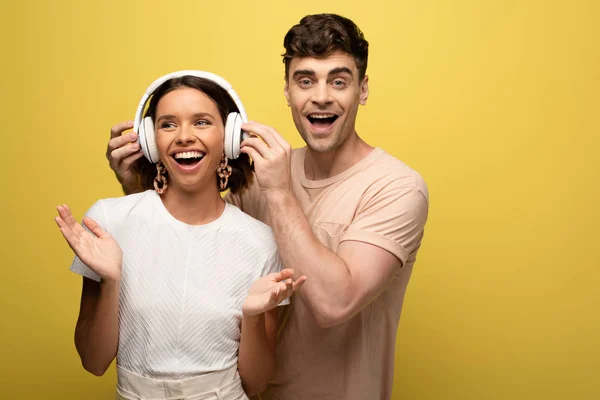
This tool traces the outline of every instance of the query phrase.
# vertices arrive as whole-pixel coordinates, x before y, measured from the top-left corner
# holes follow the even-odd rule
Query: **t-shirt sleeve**
[[[341,241],[358,241],[374,245],[384,249],[393,254],[400,260],[403,267],[408,259],[410,254],[419,248],[428,214],[428,194],[423,182],[422,186],[404,187],[390,182],[390,184],[365,199],[364,203],[359,209],[356,217],[341,238]]]
[[[108,231],[105,212],[103,207],[100,201],[98,201],[86,212],[84,217],[88,217],[92,219],[99,224],[100,227],[105,230]],[[101,279],[100,276],[95,273],[80,260],[79,257],[75,256],[71,265],[70,270],[73,272],[93,280],[100,283]],[[82,224],[85,229],[89,231],[86,226]]]

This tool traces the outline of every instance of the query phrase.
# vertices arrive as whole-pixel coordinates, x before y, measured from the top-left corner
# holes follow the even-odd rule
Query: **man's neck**
[[[322,180],[340,174],[354,165],[366,157],[374,149],[364,141],[355,133],[337,148],[335,150],[327,152],[318,152],[313,150],[309,147],[306,152],[304,162],[304,170],[306,178],[310,180]]]

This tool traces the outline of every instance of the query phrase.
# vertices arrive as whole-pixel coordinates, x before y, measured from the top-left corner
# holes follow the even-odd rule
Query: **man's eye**
[[[312,82],[308,79],[303,79],[299,81],[299,84],[302,86],[309,86],[311,83]]]
[[[334,86],[339,87],[343,87],[345,86],[345,82],[342,80],[335,80],[333,83]]]

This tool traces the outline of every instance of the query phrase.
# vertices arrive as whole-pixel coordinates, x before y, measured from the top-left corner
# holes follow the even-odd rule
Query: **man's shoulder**
[[[379,179],[388,184],[408,188],[413,188],[422,192],[427,196],[427,186],[425,181],[419,172],[401,160],[381,149],[375,149],[378,153],[373,163],[371,163],[369,173],[373,174],[375,179]]]
[[[427,186],[421,175],[414,169],[401,160],[379,148],[375,148],[368,156],[355,165],[356,171],[346,177],[345,184],[369,194],[381,196],[393,191],[399,191],[403,193],[410,191],[420,192],[427,200],[428,196]]]

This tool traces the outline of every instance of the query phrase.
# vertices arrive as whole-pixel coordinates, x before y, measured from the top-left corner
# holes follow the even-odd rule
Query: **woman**
[[[67,205],[59,206],[56,222],[76,256],[71,269],[84,276],[80,311],[75,334],[76,346],[84,368],[101,376],[117,357],[117,398],[126,399],[245,399],[263,390],[274,368],[276,323],[274,308],[300,288],[306,278],[292,279],[293,270],[280,270],[280,263],[271,229],[223,201],[219,192],[228,188],[234,192],[244,189],[253,176],[247,155],[231,161],[224,156],[224,133],[226,117],[237,107],[223,87],[207,79],[188,75],[167,80],[154,91],[146,114],[153,122],[159,161],[155,166],[144,159],[137,160],[142,182],[147,189],[153,183],[155,189],[121,198],[100,200],[87,212],[83,222],[89,231],[76,223]]]

